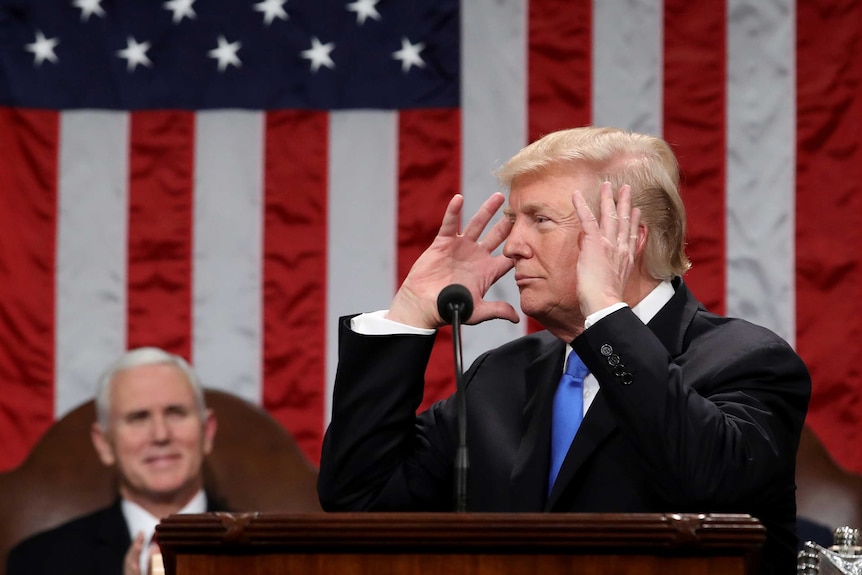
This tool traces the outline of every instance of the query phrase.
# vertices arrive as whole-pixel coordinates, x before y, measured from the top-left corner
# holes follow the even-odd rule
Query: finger
[[[504,218],[495,224],[482,240],[481,243],[487,249],[489,253],[492,252],[500,246],[506,239],[511,231],[513,224],[509,218]]]
[[[618,239],[617,235],[619,227],[619,218],[617,212],[617,207],[614,201],[611,183],[606,181],[602,183],[600,190],[601,214],[601,220],[600,224],[602,235],[608,240],[613,241]]]
[[[438,232],[438,236],[442,236],[455,237],[459,231],[461,212],[463,205],[464,199],[462,195],[456,194],[449,202],[446,209],[440,228]]]
[[[640,223],[641,213],[639,208],[633,208],[631,214],[631,224],[629,238],[629,250],[631,254],[636,254],[639,241],[640,241]]]
[[[580,190],[573,191],[573,203],[579,219],[581,226],[585,233],[590,234],[594,234],[599,232],[599,226],[596,218],[586,201],[583,194]]]
[[[126,554],[124,564],[124,575],[140,575],[140,556],[142,549],[145,536],[143,532],[139,532],[135,538]]]
[[[502,255],[495,256],[494,281],[495,282],[513,268],[515,264],[514,260]]]
[[[141,549],[142,549],[145,538],[145,534],[143,532],[139,532],[132,543],[130,550],[130,553],[134,554],[136,558],[140,553]]]
[[[496,192],[490,196],[468,222],[462,234],[466,238],[474,241],[478,240],[483,231],[505,201],[505,198],[502,193]]]
[[[632,226],[631,217],[631,193],[630,186],[625,185],[620,188],[616,205],[618,223],[617,238],[617,245],[622,246],[629,246],[632,234],[636,239],[637,228]]]

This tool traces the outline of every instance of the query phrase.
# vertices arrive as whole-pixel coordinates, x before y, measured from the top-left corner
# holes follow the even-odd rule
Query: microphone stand
[[[467,480],[469,468],[469,462],[466,435],[466,393],[463,372],[463,358],[461,340],[461,306],[452,305],[452,320],[456,383],[457,416],[458,424],[458,443],[455,461],[455,511],[461,513],[466,512],[467,506]]]
[[[442,289],[437,299],[438,311],[442,319],[452,325],[453,333],[456,385],[456,397],[458,443],[454,465],[454,504],[456,512],[465,512],[467,508],[467,496],[468,488],[467,484],[469,465],[467,442],[466,407],[466,392],[463,371],[463,364],[461,340],[461,323],[469,319],[473,311],[473,300],[469,289],[459,284],[452,284]]]

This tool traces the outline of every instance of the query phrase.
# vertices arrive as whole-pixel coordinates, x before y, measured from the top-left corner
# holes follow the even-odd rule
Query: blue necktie
[[[552,420],[551,459],[548,488],[549,492],[552,488],[573,439],[583,418],[583,380],[589,370],[573,350],[568,356],[565,372],[562,377],[555,393]]]

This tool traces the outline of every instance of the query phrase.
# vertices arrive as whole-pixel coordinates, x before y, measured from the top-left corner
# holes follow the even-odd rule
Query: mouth
[[[165,454],[163,455],[159,455],[149,456],[144,459],[144,463],[149,466],[157,468],[169,467],[173,465],[182,458],[177,454]]]

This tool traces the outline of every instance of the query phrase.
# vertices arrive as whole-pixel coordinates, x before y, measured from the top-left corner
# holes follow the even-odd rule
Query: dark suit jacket
[[[7,575],[122,575],[124,557],[131,544],[129,530],[121,509],[121,503],[118,498],[112,505],[68,522],[50,530],[35,535],[21,542],[10,551],[7,561]],[[224,509],[222,505],[208,497],[208,512]]]
[[[747,322],[709,314],[678,279],[674,296],[646,326],[627,308],[611,313],[571,342],[601,387],[586,415],[551,492],[547,494],[552,398],[563,367],[565,344],[545,331],[525,336],[479,357],[466,374],[469,459],[468,508],[473,511],[632,512],[742,512],[757,516],[767,528],[762,573],[793,573],[795,565],[795,456],[810,393],[810,378],[805,365],[789,345],[770,331]],[[457,443],[456,403],[453,396],[415,417],[422,399],[424,373],[434,338],[408,335],[362,336],[349,329],[349,318],[341,318],[340,355],[334,393],[332,419],[324,441],[319,479],[319,499],[326,510],[452,510],[453,465]]]

